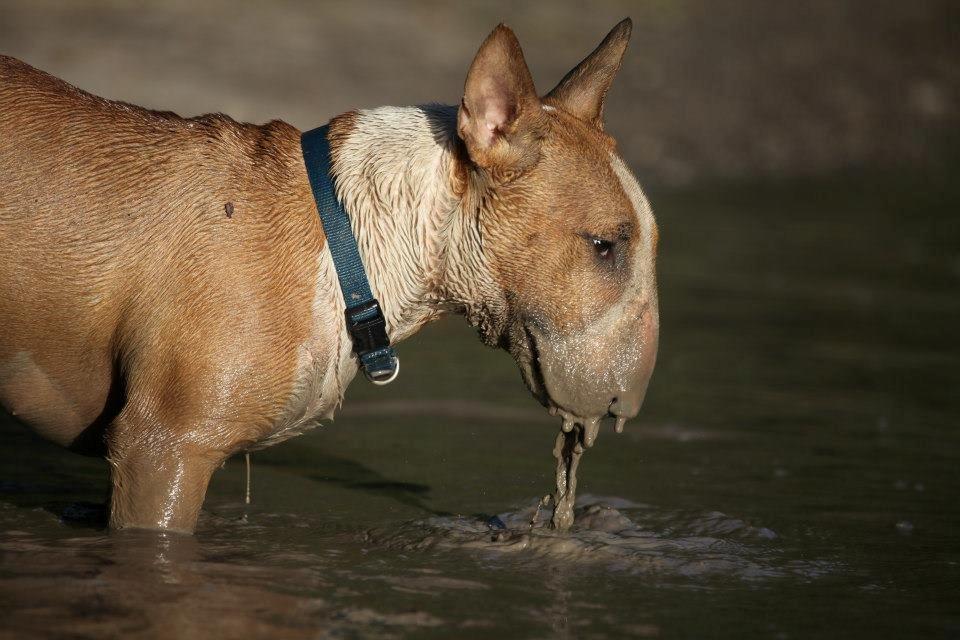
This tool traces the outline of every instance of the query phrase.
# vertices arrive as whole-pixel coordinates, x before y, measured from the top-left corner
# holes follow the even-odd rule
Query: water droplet
[[[583,434],[583,443],[584,447],[589,448],[593,446],[599,432],[599,419],[594,418],[585,422],[583,426],[584,431]]]
[[[617,418],[615,425],[615,432],[619,434],[623,432],[626,421],[626,417],[621,416]]]

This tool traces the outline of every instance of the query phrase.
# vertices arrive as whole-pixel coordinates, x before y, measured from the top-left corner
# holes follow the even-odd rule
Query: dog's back
[[[266,355],[268,364],[237,384],[266,385],[266,397],[293,370],[293,345],[307,336],[320,235],[315,215],[303,208],[302,180],[297,130],[280,122],[256,128],[219,115],[188,119],[92,96],[10,57],[0,58],[0,243],[0,403],[55,442],[74,444],[86,429],[105,426],[129,397],[149,396],[153,411],[181,411],[188,402],[211,402],[210,398],[182,393],[185,379],[216,389],[220,377]],[[276,407],[239,407],[230,410],[269,413]],[[141,380],[122,376],[125,371],[141,372]]]

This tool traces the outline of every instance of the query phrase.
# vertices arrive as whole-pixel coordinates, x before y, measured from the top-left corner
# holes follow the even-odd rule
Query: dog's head
[[[484,258],[497,289],[497,301],[487,301],[497,317],[485,320],[487,339],[507,348],[516,360],[531,391],[545,405],[580,423],[612,415],[626,419],[637,415],[656,360],[659,321],[655,273],[657,231],[652,211],[639,185],[618,154],[614,140],[602,128],[603,100],[621,63],[632,30],[629,18],[616,26],[600,45],[543,98],[538,95],[515,34],[499,25],[482,44],[469,70],[456,126],[469,158],[466,164]]]

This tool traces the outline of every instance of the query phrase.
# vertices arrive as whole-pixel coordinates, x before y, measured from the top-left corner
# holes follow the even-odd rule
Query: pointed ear
[[[604,98],[620,66],[629,41],[632,29],[632,21],[627,17],[614,27],[596,49],[566,75],[554,89],[545,97],[545,101],[567,111],[576,117],[586,121],[601,129]]]
[[[465,143],[470,157],[475,164],[488,169],[497,166],[506,169],[519,169],[536,160],[538,149],[538,129],[545,119],[540,101],[517,38],[509,28],[501,23],[487,38],[478,51],[469,70],[458,115],[458,133]]]

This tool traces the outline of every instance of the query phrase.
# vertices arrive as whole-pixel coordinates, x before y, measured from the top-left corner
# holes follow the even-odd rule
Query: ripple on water
[[[433,549],[478,551],[490,557],[517,562],[559,561],[571,568],[588,571],[592,568],[679,578],[719,577],[758,580],[791,577],[810,580],[837,570],[836,563],[829,560],[797,560],[784,550],[778,535],[769,528],[755,526],[717,511],[702,513],[666,511],[616,498],[603,498],[587,495],[577,500],[575,524],[569,532],[558,532],[549,527],[550,511],[536,515],[536,504],[490,517],[435,517],[390,528],[376,528],[366,532],[366,540],[379,545],[407,550]]]

